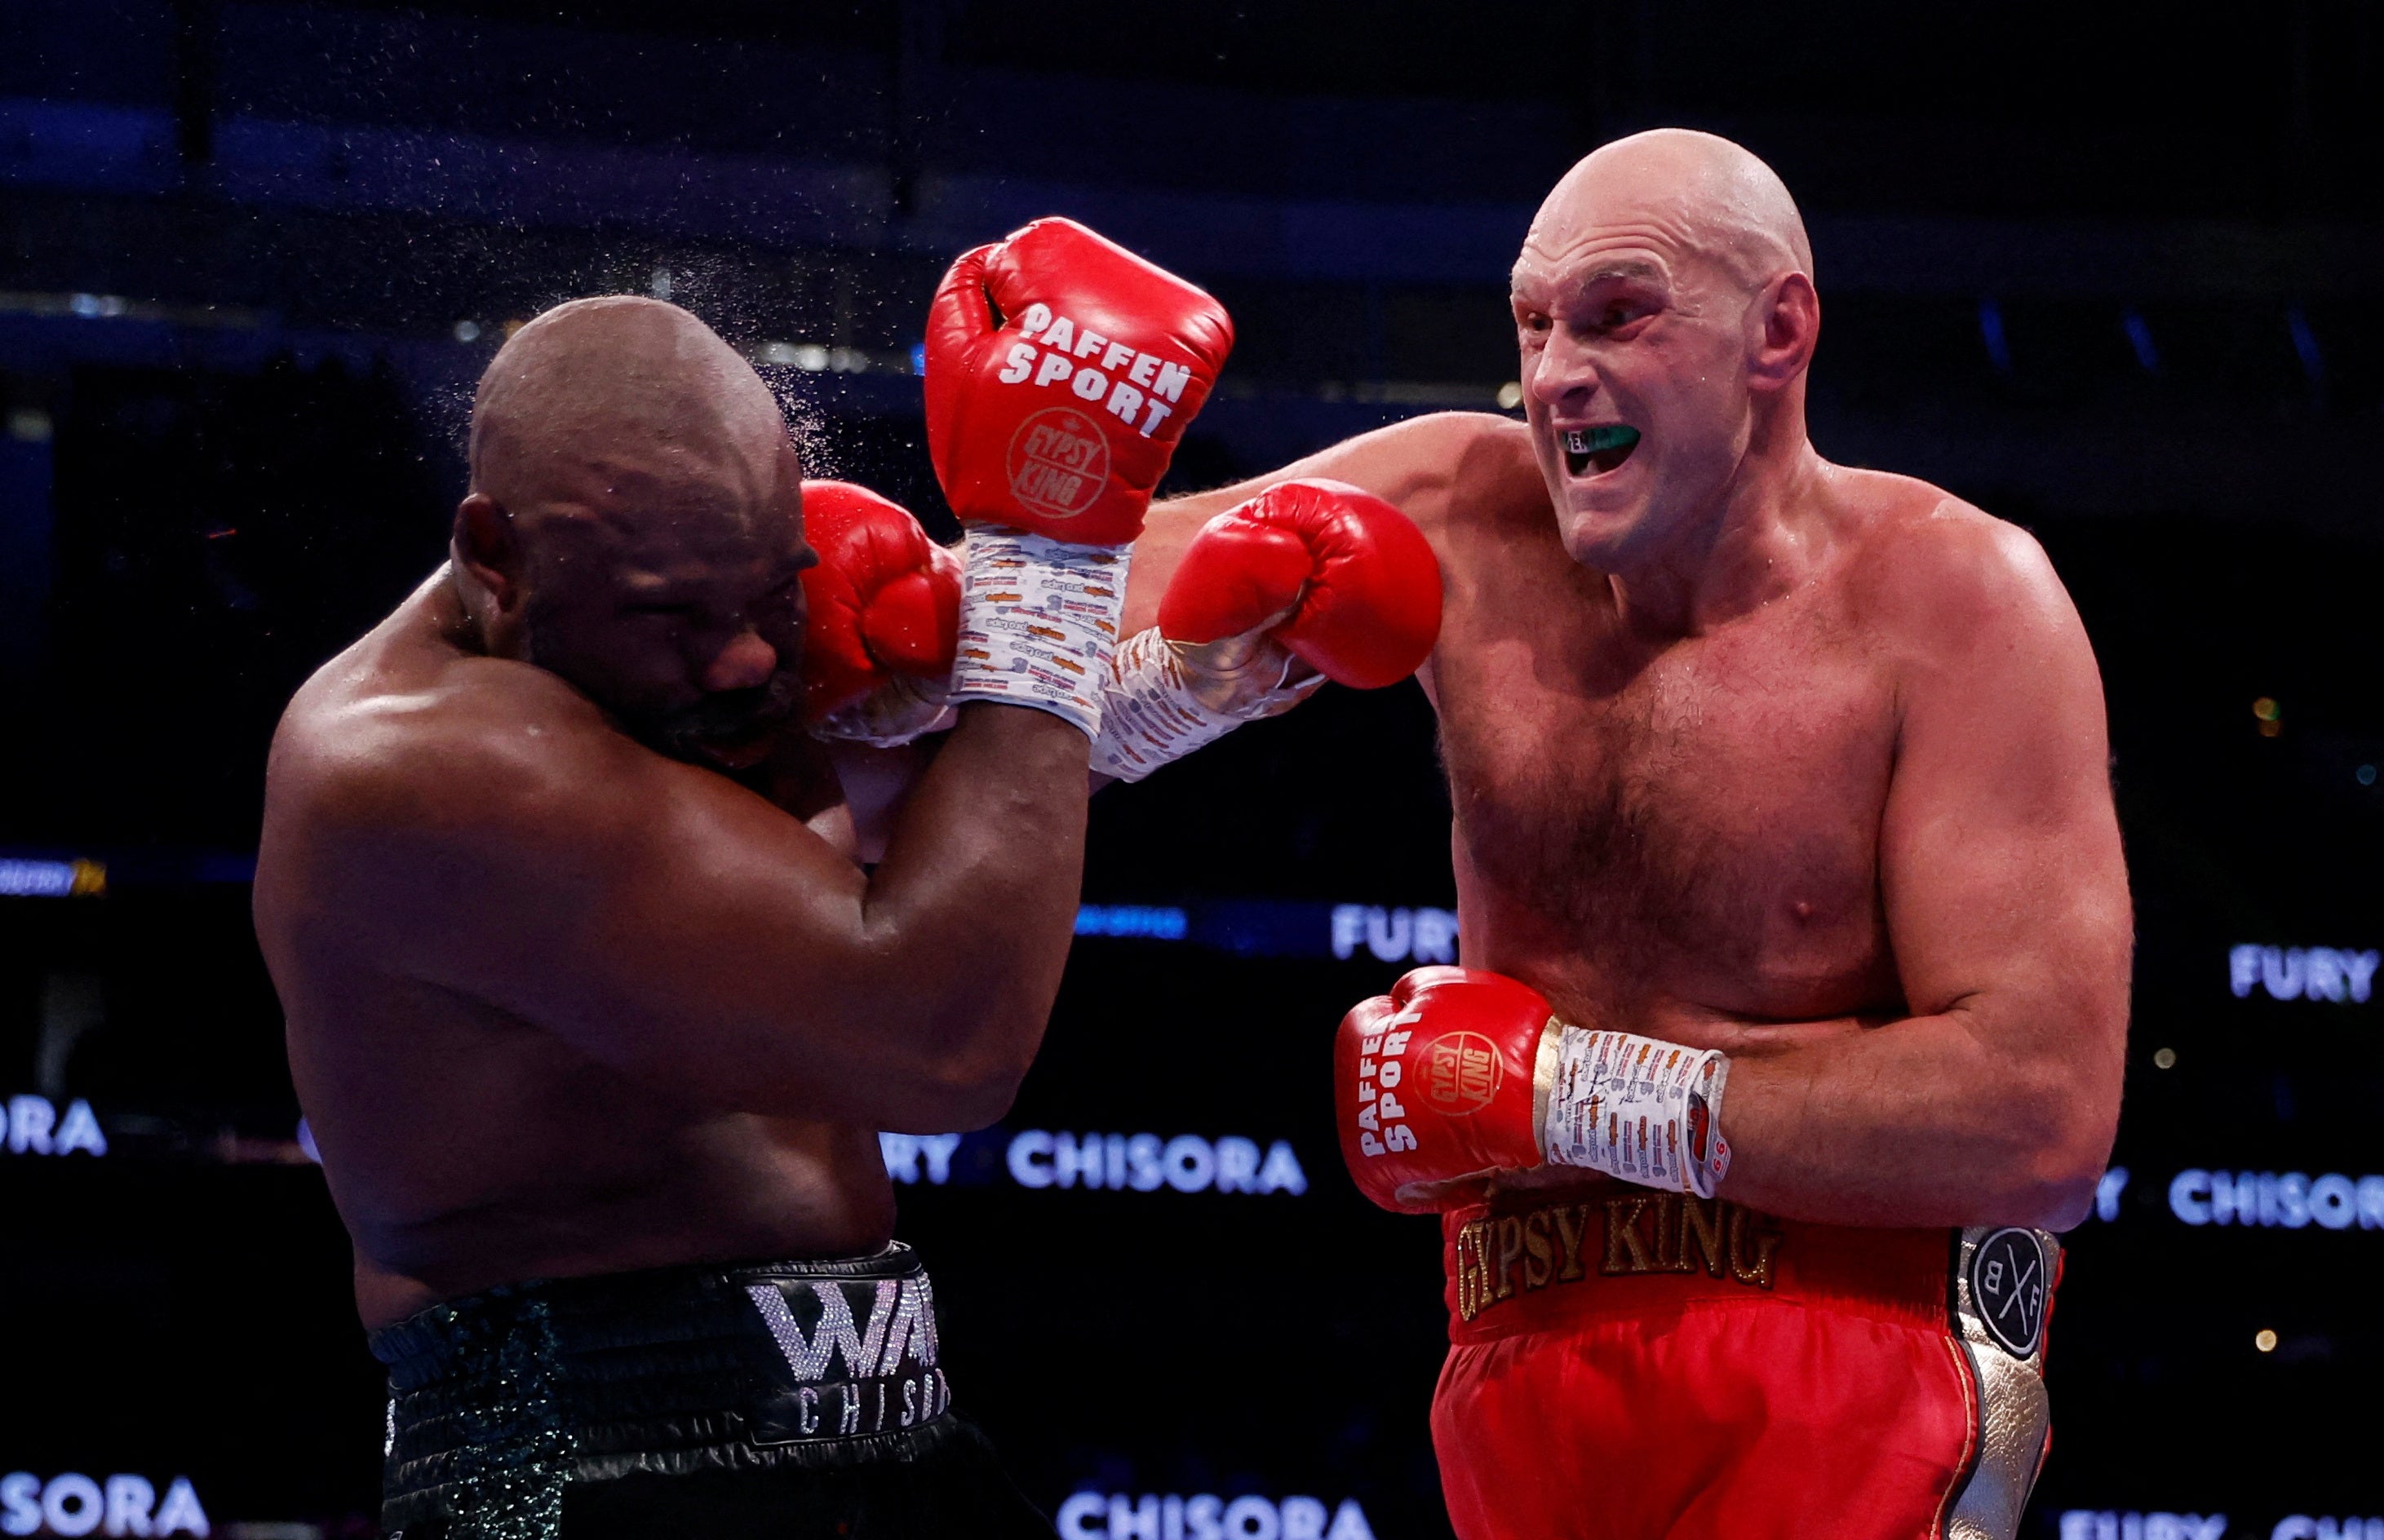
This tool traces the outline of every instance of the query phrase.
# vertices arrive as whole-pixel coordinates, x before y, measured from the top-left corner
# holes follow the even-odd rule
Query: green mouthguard
[[[1637,429],[1624,425],[1605,425],[1568,434],[1572,442],[1569,445],[1575,453],[1598,453],[1612,450],[1627,448],[1636,443],[1641,436]]]

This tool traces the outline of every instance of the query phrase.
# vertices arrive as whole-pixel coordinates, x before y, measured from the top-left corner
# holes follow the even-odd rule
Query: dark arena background
[[[441,559],[472,383],[511,325],[567,296],[632,291],[685,304],[747,352],[782,397],[814,469],[875,484],[950,529],[925,458],[916,348],[931,288],[951,256],[1044,213],[1070,214],[1211,288],[1238,320],[1240,346],[1175,463],[1175,486],[1211,486],[1411,413],[1515,404],[1506,271],[1541,192],[1597,142],[1662,122],[1727,132],[1775,165],[1808,215],[1825,313],[1810,417],[1822,453],[1929,478],[2037,534],[2077,598],[2105,671],[2140,931],[2124,1125],[2057,1304],[2050,1371],[2057,1435],[2027,1533],[2067,1540],[2384,1540],[2384,12],[2354,0],[2286,0],[2256,8],[1629,0],[1120,5],[1074,0],[279,5],[232,0],[0,0],[0,1534],[365,1536],[375,1530],[383,1393],[349,1300],[349,1249],[306,1147],[247,909],[266,741],[291,690]],[[1344,1175],[1330,1128],[1329,1039],[1346,1006],[1455,948],[1446,798],[1425,703],[1415,689],[1339,691],[1097,802],[1081,933],[1045,1053],[1001,1125],[964,1136],[886,1138],[907,1235],[937,1269],[951,1379],[1064,1536],[1309,1540],[1446,1535],[1424,1416],[1443,1339],[1434,1226],[1370,1209]]]

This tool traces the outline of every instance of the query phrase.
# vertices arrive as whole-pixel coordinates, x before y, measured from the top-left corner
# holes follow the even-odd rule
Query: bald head
[[[588,473],[627,469],[658,479],[740,480],[751,466],[773,461],[787,435],[776,402],[748,363],[695,316],[666,303],[630,295],[569,301],[525,324],[500,350],[478,382],[469,439],[472,491],[486,493],[521,517],[558,502],[578,503]]]
[[[471,491],[456,511],[451,575],[466,618],[488,653],[542,665],[615,714],[633,734],[664,751],[690,758],[745,752],[800,700],[801,571],[813,560],[801,535],[801,465],[776,401],[746,361],[691,314],[649,298],[612,297],[575,301],[545,312],[513,335],[492,361],[478,385],[470,440]]]
[[[1785,270],[1814,274],[1811,250],[1801,216],[1782,180],[1761,159],[1727,139],[1695,130],[1658,128],[1609,143],[1578,162],[1551,191],[1534,217],[1524,245],[1524,259],[1559,264],[1575,247],[1602,231],[1637,228],[1677,250],[1712,259],[1750,292]]]
[[[1781,179],[1745,149],[1711,134],[1662,129],[1615,141],[1580,161],[1554,188],[1536,215],[1510,277],[1523,407],[1569,553],[1601,572],[1648,571],[1712,538],[1749,488],[1787,474],[1810,453],[1804,423],[1806,375],[1819,334],[1819,310],[1805,225]]]

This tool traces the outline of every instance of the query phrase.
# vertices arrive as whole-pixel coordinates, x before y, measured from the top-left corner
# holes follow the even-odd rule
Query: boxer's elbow
[[[954,1058],[921,1065],[897,1082],[878,1088],[874,1124],[888,1132],[925,1134],[971,1132],[997,1123],[1012,1107],[1024,1077],[1024,1066]]]
[[[2080,1223],[2091,1210],[2100,1172],[2088,1176],[2069,1164],[2046,1158],[2040,1150],[2010,1162],[2007,1168],[1965,1185],[1967,1190],[1959,1192],[1952,1217],[1962,1225],[2014,1225],[2064,1232]]]
[[[764,1116],[866,1126],[900,1133],[964,1132],[994,1123],[1008,1111],[1024,1078],[1027,1055],[970,1036],[890,1031],[888,1016],[875,1014],[826,1024],[814,1017],[706,1044],[689,1034],[625,1067],[647,1082],[698,1105]]]
[[[2040,1227],[2058,1231],[2069,1230],[2084,1221],[2092,1210],[2101,1180],[2107,1168],[2117,1131],[2117,1108],[2115,1097],[2106,1111],[2097,1106],[2081,1109],[2074,1117],[2072,1133],[2050,1155],[2041,1177],[2043,1216],[2037,1222]]]
[[[997,1123],[1012,1107],[1039,1042],[1047,1012],[1004,1008],[979,1012],[954,1031],[939,1035],[922,1049],[906,1072],[887,1087],[888,1116],[899,1119],[884,1124],[892,1132],[968,1132]]]
[[[2027,1223],[2030,1227],[2064,1234],[2084,1222],[2092,1211],[2096,1184],[2089,1182],[2082,1186],[2071,1185],[2057,1191],[2047,1191],[2043,1200],[2035,1206]]]
[[[2013,1118],[2013,1126],[2025,1131],[2026,1144],[2013,1152],[2008,1167],[2014,1178],[1998,1196],[1996,1221],[2064,1232],[2082,1222],[2090,1212],[2117,1134],[2118,1097],[2080,1078],[2072,1069],[2050,1077],[2033,1090],[2031,1109]]]
[[[701,1080],[682,1073],[676,1087],[702,1103],[741,1112],[866,1126],[892,1133],[930,1134],[970,1132],[999,1121],[1013,1104],[1026,1067],[1012,1058],[971,1052],[923,1052],[891,1057],[875,1053],[853,1056],[838,1072],[827,1073],[817,1060],[769,1069],[751,1063]]]
[[[1993,1223],[2022,1225],[2058,1232],[2069,1230],[2083,1221],[2091,1211],[2100,1174],[2099,1168],[2089,1174],[2070,1166],[2056,1168],[2048,1164],[2032,1173],[2028,1180],[2003,1192],[1988,1219]]]

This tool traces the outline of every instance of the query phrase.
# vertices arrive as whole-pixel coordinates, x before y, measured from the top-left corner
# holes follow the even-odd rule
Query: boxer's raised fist
[[[1267,631],[1270,638],[1325,677],[1358,689],[1378,689],[1406,678],[1423,664],[1436,640],[1443,605],[1439,565],[1424,535],[1395,505],[1346,483],[1320,478],[1283,482],[1208,521],[1187,547],[1159,606],[1158,627],[1172,642],[1198,645],[1253,631],[1287,609],[1289,615]]]
[[[835,480],[806,480],[803,485],[803,528],[820,561],[802,575],[807,617],[802,662],[805,723],[818,735],[888,743],[913,735],[941,712],[956,646],[962,563],[954,553],[935,544],[907,510],[866,489]]]
[[[1335,1047],[1335,1102],[1344,1158],[1364,1196],[1383,1208],[1427,1212],[1437,1205],[1401,1189],[1478,1174],[1538,1166],[1543,1161],[1534,1115],[1534,1083],[1543,1041],[1560,1029],[1545,998],[1528,987],[1498,974],[1437,965],[1408,973],[1387,995],[1363,1000],[1342,1020]]]
[[[1068,219],[1046,217],[959,258],[934,297],[925,337],[925,411],[930,456],[951,507],[964,522],[996,524],[1077,543],[1119,544],[1136,538],[1150,497],[1186,425],[1202,405],[1233,344],[1233,325],[1221,305],[1206,292]]]

